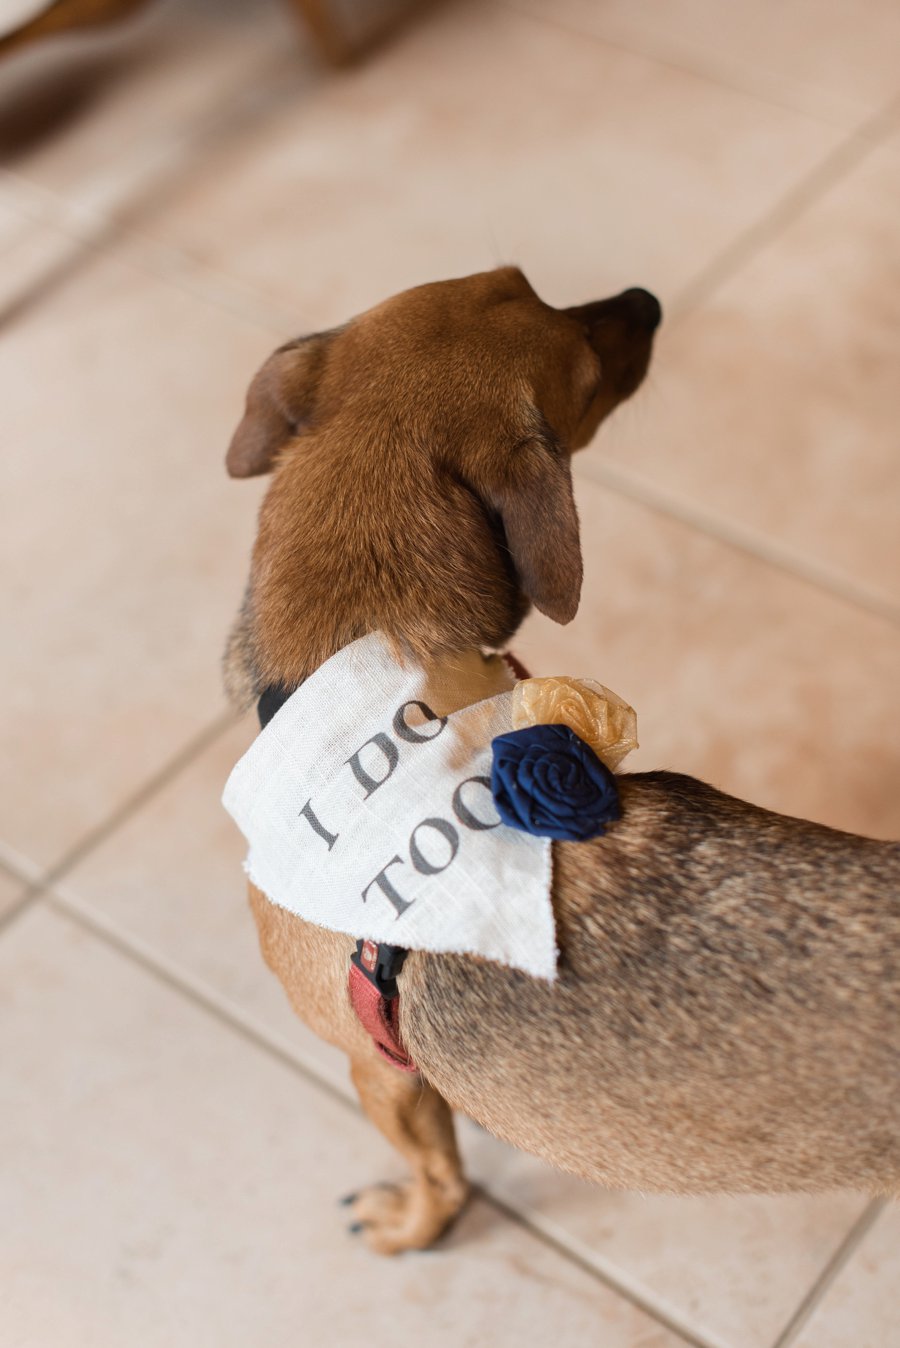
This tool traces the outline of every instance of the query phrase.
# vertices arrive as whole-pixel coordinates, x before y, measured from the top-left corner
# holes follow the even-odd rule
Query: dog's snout
[[[618,326],[623,324],[634,333],[641,332],[652,335],[662,322],[662,307],[655,295],[641,287],[633,287],[611,297],[573,308],[565,311],[589,328],[594,339],[609,330],[610,325]]]
[[[638,286],[624,291],[620,297],[621,301],[625,304],[636,322],[649,331],[654,332],[659,326],[662,319],[662,307],[658,299],[650,292]]]

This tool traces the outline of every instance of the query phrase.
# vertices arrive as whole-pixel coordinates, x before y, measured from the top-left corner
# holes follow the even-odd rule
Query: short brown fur
[[[887,1193],[900,1189],[900,998],[896,962],[900,924],[900,845],[864,839],[758,809],[676,773],[644,773],[620,778],[625,817],[607,835],[588,844],[554,844],[554,901],[562,956],[553,987],[486,960],[412,953],[401,976],[402,1030],[421,1075],[405,1076],[379,1058],[350,1008],[346,981],[352,940],[309,925],[250,890],[263,952],[302,1019],[348,1053],[363,1107],[411,1165],[408,1185],[368,1189],[353,1199],[354,1224],[374,1248],[389,1253],[430,1244],[462,1206],[466,1193],[448,1107],[460,1109],[508,1141],[605,1185],[676,1193],[813,1190],[840,1185]],[[225,659],[229,688],[244,705],[270,683],[293,688],[342,646],[373,629],[388,632],[400,656],[436,661],[453,652],[507,644],[532,602],[561,622],[577,610],[582,568],[568,457],[644,378],[659,312],[645,291],[561,311],[543,304],[516,268],[410,290],[337,330],[282,347],[256,377],[227,461],[236,477],[274,470],[261,513],[250,586]]]

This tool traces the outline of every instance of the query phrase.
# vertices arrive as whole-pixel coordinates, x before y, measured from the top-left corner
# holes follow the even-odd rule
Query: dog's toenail
[[[355,1235],[361,1233],[367,1227],[365,1222],[360,1221],[352,1224],[348,1227],[348,1232]]]
[[[350,1206],[358,1199],[358,1192],[353,1192],[340,1198],[338,1202],[340,1206]]]

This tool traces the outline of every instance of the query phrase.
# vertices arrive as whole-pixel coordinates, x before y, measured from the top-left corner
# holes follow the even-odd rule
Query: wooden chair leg
[[[149,0],[54,0],[43,11],[13,31],[0,37],[0,57],[39,39],[85,28],[107,24],[123,18],[147,4]],[[354,39],[334,16],[329,0],[288,0],[289,4],[303,21],[326,60],[336,68],[347,65],[384,37],[403,17],[396,14],[363,38]],[[414,0],[410,0],[409,9],[414,8]]]
[[[334,66],[338,67],[350,64],[358,53],[357,47],[335,18],[328,0],[289,0],[290,5],[304,21],[325,59]]]
[[[436,0],[395,0],[367,23],[350,30],[336,17],[330,0],[287,0],[291,7],[304,22],[325,59],[335,67],[345,66],[360,58],[382,43],[397,29],[407,22],[414,11],[423,11]]]
[[[0,37],[0,57],[37,40],[70,31],[114,22],[143,7],[147,0],[55,0],[43,10],[18,28]]]

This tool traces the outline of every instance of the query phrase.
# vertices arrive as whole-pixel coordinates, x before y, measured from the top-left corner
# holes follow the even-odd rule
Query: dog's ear
[[[263,365],[252,380],[247,394],[245,413],[233,436],[226,455],[227,472],[234,478],[246,478],[269,472],[277,455],[290,439],[302,432],[313,418],[316,392],[323,367],[331,333],[324,333],[294,341],[278,349]]]
[[[562,625],[571,621],[578,609],[583,572],[578,521],[569,456],[547,427],[517,443],[480,485],[480,493],[490,508],[500,515],[509,549],[522,590],[543,613]]]

